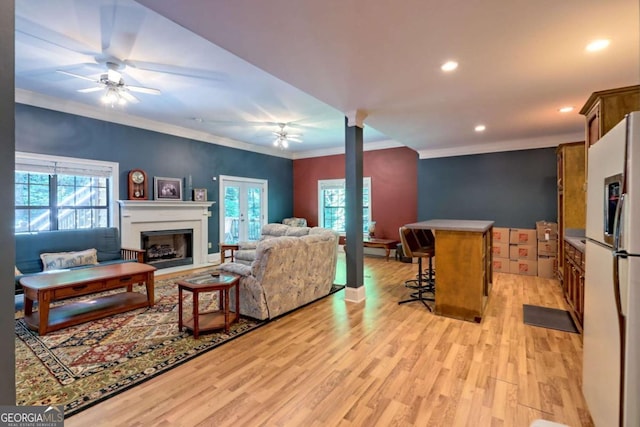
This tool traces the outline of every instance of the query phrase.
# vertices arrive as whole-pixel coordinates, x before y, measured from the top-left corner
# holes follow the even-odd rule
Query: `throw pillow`
[[[94,248],[82,251],[74,252],[44,253],[40,255],[43,265],[43,271],[61,269],[65,269],[85,265],[98,264],[97,257],[97,250]]]

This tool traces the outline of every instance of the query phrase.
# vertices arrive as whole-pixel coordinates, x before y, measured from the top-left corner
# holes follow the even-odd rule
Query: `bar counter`
[[[435,258],[436,272],[435,313],[441,315],[469,321],[480,322],[482,318],[490,290],[492,273],[492,263],[491,254],[493,221],[435,219],[404,225],[413,229],[429,229],[433,231],[435,236]]]

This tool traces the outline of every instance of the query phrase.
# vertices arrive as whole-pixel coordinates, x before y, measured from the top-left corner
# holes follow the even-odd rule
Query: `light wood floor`
[[[592,426],[581,391],[582,345],[580,335],[523,325],[522,303],[565,308],[558,282],[554,280],[496,273],[485,318],[478,324],[432,315],[420,303],[396,304],[408,294],[401,282],[415,274],[417,266],[373,257],[365,257],[366,302],[359,304],[345,303],[343,291],[299,310],[65,420],[65,426],[308,426],[527,426],[538,418],[576,426]],[[337,283],[345,283],[344,259],[341,254]]]

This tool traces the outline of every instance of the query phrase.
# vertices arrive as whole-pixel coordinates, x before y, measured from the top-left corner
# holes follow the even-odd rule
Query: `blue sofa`
[[[97,252],[97,261],[102,265],[125,262],[144,262],[144,251],[137,249],[125,249],[120,247],[120,239],[119,230],[113,226],[106,228],[100,228],[69,230],[48,231],[29,233],[20,233],[15,235],[15,242],[16,256],[15,265],[21,274],[15,275],[15,294],[22,293],[22,288],[19,282],[20,278],[31,275],[42,274],[44,267],[40,257],[42,253],[72,252],[95,248]],[[91,264],[71,268],[91,268],[97,265]]]

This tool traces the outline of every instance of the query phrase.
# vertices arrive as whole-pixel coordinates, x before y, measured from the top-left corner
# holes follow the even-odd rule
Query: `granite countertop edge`
[[[409,228],[424,228],[434,230],[461,231],[480,232],[484,232],[491,228],[494,224],[494,221],[476,220],[457,220],[436,219],[432,220],[424,221],[404,225]]]
[[[577,249],[584,253],[585,251],[585,243],[583,242],[584,238],[585,237],[579,237],[565,236],[564,240],[573,246]]]

